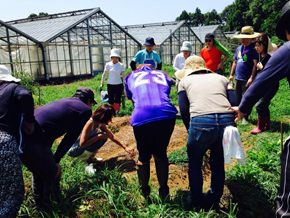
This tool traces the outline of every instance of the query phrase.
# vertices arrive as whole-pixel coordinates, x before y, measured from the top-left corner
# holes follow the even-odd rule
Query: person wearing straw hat
[[[155,45],[154,38],[150,37],[147,37],[144,44],[146,48],[138,52],[132,60],[130,64],[131,67],[133,71],[136,70],[136,63],[143,64],[150,64],[154,69],[161,70],[162,68],[162,62],[158,54],[158,53],[153,50]],[[156,65],[157,62],[157,67]]]
[[[217,73],[222,75],[223,73],[223,68],[222,66],[224,63],[228,58],[230,54],[227,50],[227,49],[222,46],[212,33],[208,33],[207,35],[206,33],[205,39],[206,47],[204,47],[201,51],[200,56],[205,60],[206,66],[209,69]],[[221,58],[222,56],[225,56],[222,61]],[[223,48],[221,49],[218,48]]]
[[[224,76],[217,74],[206,68],[205,62],[203,58],[196,56],[187,58],[185,65],[181,73],[185,77],[180,81],[178,90],[178,100],[182,119],[185,126],[188,131],[187,150],[189,161],[189,168],[188,172],[191,195],[187,198],[187,202],[194,207],[203,207],[206,209],[218,209],[221,196],[222,197],[225,177],[223,147],[222,143],[224,128],[228,126],[235,126],[234,120],[235,116],[230,108],[231,105],[238,105],[234,91],[229,84],[229,80]],[[203,180],[201,168],[202,167],[203,157],[208,149],[211,149],[209,163],[212,174],[211,179],[211,188],[205,197],[202,191],[203,189]]]
[[[247,89],[251,84],[256,76],[257,62],[257,53],[255,49],[255,46],[252,40],[260,35],[260,33],[255,33],[253,27],[249,26],[244,26],[239,34],[233,37],[241,40],[242,45],[237,48],[234,57],[234,62],[233,62],[229,79],[231,81],[233,81],[233,77],[235,73],[235,77],[236,85],[235,90],[239,103],[241,100],[243,95]],[[246,124],[248,119],[248,114],[243,121],[243,124]]]
[[[91,108],[96,102],[94,99],[94,94],[92,90],[86,87],[82,87],[77,89],[73,97],[60,99],[47,104],[35,109],[34,114],[36,122],[34,131],[31,135],[26,137],[26,143],[20,158],[22,162],[33,174],[32,186],[33,190],[33,194],[36,205],[40,209],[46,209],[45,206],[50,205],[52,200],[56,201],[60,191],[59,183],[61,178],[61,172],[60,161],[77,139],[87,121],[88,121],[92,114]],[[51,148],[56,139],[64,135],[55,152],[53,155]]]
[[[109,99],[109,104],[110,104],[114,107],[116,114],[117,115],[120,109],[120,106],[123,89],[124,89],[123,82],[125,79],[126,75],[125,74],[125,69],[123,64],[119,62],[120,55],[118,49],[113,49],[112,48],[110,58],[111,56],[111,61],[105,65],[104,71],[102,77],[100,88],[100,90],[102,90],[103,85],[107,76],[107,74],[109,74],[109,78],[107,82],[107,87]],[[123,81],[121,80],[121,75],[122,73]]]
[[[252,108],[255,104],[271,87],[282,79],[286,77],[290,78],[290,9],[290,0],[282,8],[282,14],[276,26],[276,34],[280,39],[288,41],[274,53],[263,70],[261,74],[257,76],[253,83],[246,92],[243,97],[241,102],[238,107],[232,108],[237,114],[236,122],[242,119],[246,114],[250,112]],[[275,216],[277,218],[286,217],[290,217],[290,204],[289,200],[290,192],[290,137],[288,137],[284,143],[284,147],[280,157],[281,163],[280,186],[278,190],[278,195],[275,201],[277,208]]]
[[[22,151],[22,132],[28,134],[32,134],[34,130],[34,102],[31,93],[19,84],[20,80],[12,76],[6,66],[0,64],[0,141],[0,217],[16,217],[22,203],[24,195],[24,186],[21,165],[19,155]]]

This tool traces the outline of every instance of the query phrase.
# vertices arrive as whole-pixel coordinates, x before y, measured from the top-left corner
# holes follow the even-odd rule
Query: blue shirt
[[[131,126],[137,126],[156,121],[168,119],[175,118],[177,111],[175,107],[171,102],[169,97],[170,91],[170,80],[168,76],[165,72],[158,70],[153,70],[147,66],[143,66],[138,70],[131,73],[126,77],[125,82],[125,89],[128,99],[134,101],[134,109],[131,118]]]
[[[244,113],[249,113],[256,102],[267,93],[268,90],[280,80],[286,77],[289,78],[290,76],[290,42],[287,42],[275,52],[269,60],[264,68],[260,74],[255,78],[253,82],[245,93],[239,106],[239,110]]]
[[[153,61],[158,63],[156,64],[160,64],[161,62],[161,60],[157,52],[153,51],[149,55],[146,49],[146,48],[142,50],[137,53],[133,59],[134,62],[141,64],[143,64],[145,59],[155,60]],[[153,66],[154,68],[156,67],[154,66]]]
[[[251,43],[250,45],[246,47],[242,45],[238,47],[236,51],[234,56],[234,60],[237,60],[236,70],[235,79],[238,80],[243,81],[247,81],[250,77],[252,73],[253,67],[254,65],[253,60],[256,60],[258,55],[255,49],[255,47],[254,43]]]

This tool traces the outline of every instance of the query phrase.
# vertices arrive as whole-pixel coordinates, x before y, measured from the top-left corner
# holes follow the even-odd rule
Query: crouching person
[[[115,116],[115,109],[110,105],[105,104],[97,108],[90,119],[87,122],[83,129],[81,134],[78,139],[73,145],[70,149],[67,154],[72,157],[77,157],[81,161],[85,163],[88,159],[96,154],[100,148],[104,145],[108,138],[124,149],[126,152],[130,154],[134,152],[134,149],[128,147],[121,142],[106,126],[112,121],[113,116]]]
[[[150,188],[148,184],[150,176],[150,160],[153,154],[155,160],[155,164],[158,181],[160,186],[159,191],[159,195],[163,200],[169,195],[169,188],[167,184],[168,178],[168,167],[167,148],[174,128],[177,110],[176,109],[171,102],[169,97],[170,89],[170,80],[166,73],[162,71],[153,69],[151,65],[143,65],[139,65],[138,70],[134,71],[127,76],[125,82],[125,88],[128,99],[132,100],[134,108],[131,118],[131,125],[133,129],[139,155],[137,163],[137,172],[142,191],[145,198],[150,195]]]
[[[94,99],[94,94],[92,90],[84,87],[85,88],[79,88],[71,98],[65,98],[52,102],[36,109],[34,114],[36,122],[35,123],[35,129],[32,135],[26,137],[26,144],[20,157],[23,163],[33,174],[33,179],[32,183],[33,189],[33,193],[36,205],[39,209],[43,209],[43,206],[50,204],[50,200],[57,200],[57,196],[60,194],[59,182],[61,178],[61,168],[59,164],[61,159],[67,152],[71,146],[76,140],[78,136],[81,132],[88,119],[91,117],[92,113],[91,108],[96,102]],[[63,140],[59,144],[55,153],[52,153],[51,148],[55,140],[64,134]]]

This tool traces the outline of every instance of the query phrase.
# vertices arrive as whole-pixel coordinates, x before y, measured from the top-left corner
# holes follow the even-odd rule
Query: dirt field
[[[113,130],[117,131],[116,136],[124,143],[128,146],[135,148],[135,152],[131,155],[126,153],[123,149],[111,141],[109,140],[99,151],[96,155],[96,157],[103,158],[102,163],[109,163],[109,165],[114,163],[118,165],[123,169],[125,169],[125,175],[137,175],[136,171],[135,162],[137,160],[138,156],[132,127],[130,125],[130,119],[129,115],[124,117],[117,117],[113,119],[113,123],[110,125]],[[189,192],[189,184],[187,171],[189,167],[185,166],[181,167],[181,166],[170,164],[169,167],[169,179],[168,184],[170,189],[170,193],[174,195],[178,191],[182,191]],[[187,133],[185,127],[181,126],[175,126],[168,149],[167,154],[180,149],[186,145],[187,139]],[[204,191],[209,190],[210,186],[210,173],[209,166],[205,164],[204,173]],[[150,163],[151,167],[151,184],[154,186],[158,186],[158,183],[154,163],[154,159],[152,158]],[[226,200],[230,194],[230,193],[226,186],[225,189],[223,198],[224,200],[223,205],[226,206]],[[231,165],[226,164],[228,165],[225,166],[227,170]]]

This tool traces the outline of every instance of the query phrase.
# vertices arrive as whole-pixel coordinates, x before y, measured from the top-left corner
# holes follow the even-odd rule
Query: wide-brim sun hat
[[[12,76],[8,69],[5,65],[0,65],[0,80],[4,81],[13,82],[20,82],[21,80],[16,78]]]
[[[116,57],[120,58],[120,56],[119,49],[112,49],[111,52],[110,57],[113,58],[111,57]]]
[[[244,26],[241,30],[240,34],[234,36],[233,38],[240,38],[238,39],[245,38],[256,38],[261,34],[257,32],[254,32],[254,30],[252,26]]]
[[[276,35],[281,39],[285,41],[289,41],[288,40],[286,36],[285,30],[286,30],[285,26],[286,26],[285,24],[290,22],[289,20],[290,16],[290,1],[289,1],[283,6],[281,16],[276,26]]]
[[[183,51],[190,51],[191,53],[192,49],[192,44],[188,41],[184,41],[180,50]]]
[[[154,38],[150,37],[147,37],[144,44],[146,47],[146,45],[149,46],[155,46],[156,45],[154,41]]]
[[[207,69],[205,63],[204,59],[198,56],[192,56],[188,58],[187,58],[185,62],[184,68],[183,69],[176,72],[175,75],[179,80],[180,80],[193,73],[195,73],[201,71],[205,71],[208,73],[213,73],[211,70]]]

